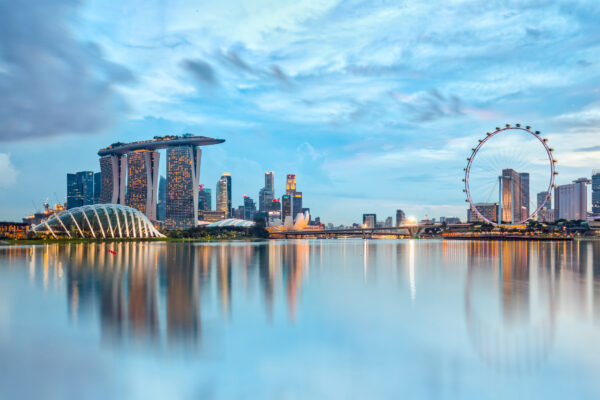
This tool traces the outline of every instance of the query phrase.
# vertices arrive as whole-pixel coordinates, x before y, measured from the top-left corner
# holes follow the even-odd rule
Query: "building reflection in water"
[[[309,243],[302,240],[291,243],[274,242],[238,245],[232,244],[205,245],[132,242],[73,244],[8,249],[8,259],[28,257],[28,273],[31,280],[41,279],[45,289],[50,285],[63,285],[67,296],[68,313],[73,324],[82,318],[99,318],[102,340],[107,343],[125,342],[140,345],[182,345],[188,347],[200,347],[202,330],[202,306],[214,293],[218,296],[219,313],[225,321],[233,317],[232,285],[241,285],[247,290],[254,286],[262,292],[261,300],[268,320],[272,320],[277,300],[285,303],[289,320],[293,321],[297,318],[299,297],[309,261]]]
[[[466,321],[470,339],[479,356],[489,366],[501,372],[520,374],[529,373],[539,368],[547,358],[553,344],[556,326],[557,305],[552,263],[548,263],[548,256],[552,253],[553,244],[542,244],[535,242],[515,241],[517,242],[468,242],[467,247],[467,271],[465,289],[465,307]]]

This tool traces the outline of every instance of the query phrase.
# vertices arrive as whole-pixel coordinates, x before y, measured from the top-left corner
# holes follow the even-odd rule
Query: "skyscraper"
[[[287,175],[286,186],[286,194],[290,195],[296,192],[296,178],[295,174],[289,174]]]
[[[125,205],[125,201],[127,164],[127,156],[119,154],[112,154],[110,155],[102,156],[100,159],[100,164],[102,180],[101,187],[100,203],[112,203]]]
[[[166,226],[170,229],[183,229],[197,226],[198,216],[198,194],[200,169],[202,150],[193,145],[182,145],[167,148],[167,188],[166,211]]]
[[[292,215],[292,200],[290,195],[287,194],[282,196],[281,201],[281,217],[284,222],[285,218],[289,216],[290,218]]]
[[[159,155],[158,151],[148,150],[143,149],[134,151],[128,154],[127,158],[128,172],[126,199],[126,205],[136,209],[145,214],[151,220],[157,220],[156,207],[158,198],[157,194],[158,180],[158,173]]]
[[[216,194],[216,210],[225,212],[227,218],[231,218],[233,216],[232,211],[232,195],[231,191],[232,185],[231,175],[228,173],[224,173],[221,177],[217,183]]]
[[[82,171],[72,174],[67,174],[67,209],[93,204],[94,200],[94,177],[92,171]]]
[[[265,173],[265,188],[270,189],[274,197],[275,194],[274,189],[274,173],[271,171],[269,171]]]
[[[577,220],[583,220],[587,219],[587,185],[589,181],[587,178],[580,178],[567,185],[561,185],[555,188],[555,213],[556,219]]]
[[[268,212],[270,206],[272,202],[275,197],[274,186],[274,176],[272,171],[270,171],[265,173],[265,185],[259,192],[259,199],[258,206],[260,212]]]
[[[292,215],[294,219],[296,218],[298,214],[302,213],[303,206],[302,203],[302,192],[295,192],[292,196],[292,207],[293,213]]]
[[[156,219],[158,198],[157,194],[158,180],[159,149],[166,149],[167,161],[166,193],[164,201],[166,228],[183,228],[197,225],[198,182],[200,173],[201,151],[198,147],[223,143],[225,140],[193,135],[187,133],[180,136],[169,135],[163,137],[155,136],[153,140],[147,140],[129,143],[114,143],[98,151],[102,177],[100,203],[109,203],[128,204],[143,212],[151,219]]]
[[[592,173],[592,212],[594,216],[600,216],[600,170],[593,170]]]
[[[398,227],[402,225],[406,219],[405,214],[401,209],[397,209],[396,214],[396,227]]]
[[[165,177],[161,176],[159,180],[158,194],[157,217],[158,221],[165,221],[166,217],[166,181]]]
[[[199,212],[202,211],[208,211],[212,210],[212,193],[211,189],[207,188],[203,185],[200,185],[199,189],[198,208]]]
[[[502,191],[501,193],[502,221],[508,223],[513,223],[520,222],[523,210],[522,211],[521,180],[521,175],[513,169],[504,169],[500,178]]]
[[[530,213],[530,183],[529,185],[530,179],[530,173],[524,172],[519,174],[521,181],[521,213],[520,220],[526,220]]]
[[[251,221],[253,221],[255,217],[256,213],[256,206],[254,200],[247,196],[244,196],[244,212],[243,219]]]
[[[553,222],[555,218],[554,217],[554,212],[551,207],[552,205],[552,196],[550,195],[547,201],[546,199],[547,192],[538,192],[537,195],[537,204],[536,208],[541,208],[538,212],[537,217],[538,221],[543,222]]]
[[[376,227],[377,217],[376,219],[376,214],[363,214],[363,227],[366,228],[374,228]]]
[[[546,202],[545,200],[547,193],[546,191],[537,193],[537,207],[541,207],[539,206],[542,205],[546,208],[549,209],[551,208],[552,200],[552,196],[551,194]]]
[[[102,176],[100,172],[96,172],[98,173],[94,173],[93,178],[94,183],[93,186],[94,186],[93,191],[93,203],[96,204],[100,203],[101,190],[102,184]]]

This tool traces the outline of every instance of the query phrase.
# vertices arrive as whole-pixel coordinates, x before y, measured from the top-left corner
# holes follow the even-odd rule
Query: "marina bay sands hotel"
[[[136,209],[143,213],[151,220],[157,220],[157,192],[159,176],[159,149],[166,149],[166,215],[165,226],[169,229],[183,229],[196,226],[198,218],[198,202],[199,180],[202,153],[201,146],[223,143],[224,139],[218,139],[186,134],[181,136],[172,136],[156,137],[152,140],[127,143],[115,143],[99,151],[101,175],[101,186],[100,203],[109,203],[126,205]]]

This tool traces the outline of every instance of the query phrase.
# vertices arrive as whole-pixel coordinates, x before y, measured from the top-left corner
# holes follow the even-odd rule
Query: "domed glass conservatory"
[[[137,210],[123,205],[115,204],[93,204],[74,208],[62,211],[32,228],[34,232],[51,234],[55,238],[61,237],[78,238],[94,238],[98,239],[111,238],[143,238],[164,237],[152,224],[146,216]]]

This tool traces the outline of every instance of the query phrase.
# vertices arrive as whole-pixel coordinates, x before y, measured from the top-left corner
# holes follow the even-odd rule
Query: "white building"
[[[587,217],[587,185],[589,181],[587,178],[581,178],[574,181],[573,183],[565,185],[561,185],[555,188],[555,194],[554,198],[555,206],[555,219],[578,220],[585,220]]]

